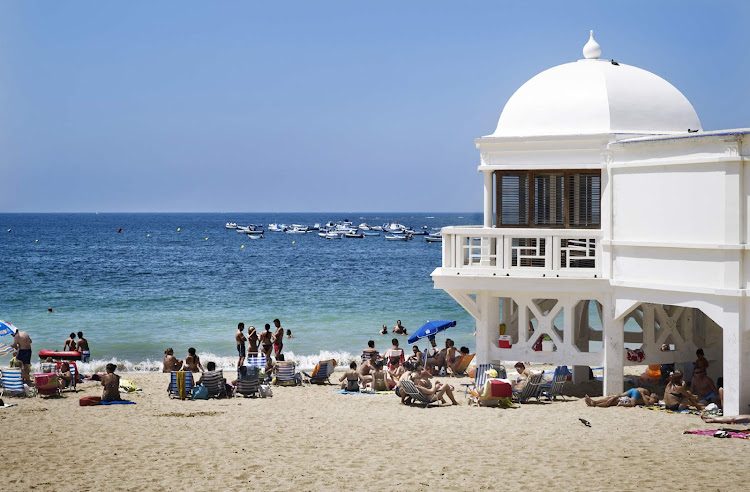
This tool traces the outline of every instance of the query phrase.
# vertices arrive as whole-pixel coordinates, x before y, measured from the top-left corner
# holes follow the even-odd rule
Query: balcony
[[[600,229],[487,228],[480,226],[454,226],[442,228],[443,244],[442,273],[465,274],[522,277],[546,277],[601,278],[601,243],[602,233]]]

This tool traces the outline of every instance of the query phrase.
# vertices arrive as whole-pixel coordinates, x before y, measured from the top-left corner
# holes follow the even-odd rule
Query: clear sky
[[[476,170],[479,158],[472,139],[493,132],[505,102],[520,85],[543,69],[580,59],[591,28],[607,57],[652,71],[674,84],[693,103],[705,129],[750,127],[748,32],[750,1],[536,1],[448,2],[428,1],[368,2],[346,1],[141,1],[131,2],[2,0],[0,12],[0,212],[163,212],[178,211],[233,212],[338,211],[481,211],[482,181]]]

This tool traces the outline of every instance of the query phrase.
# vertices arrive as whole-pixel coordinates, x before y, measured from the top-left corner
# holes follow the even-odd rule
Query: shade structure
[[[456,325],[456,321],[438,320],[434,321],[430,321],[421,326],[409,339],[408,343],[412,344],[422,338],[432,337],[437,333],[445,330]]]

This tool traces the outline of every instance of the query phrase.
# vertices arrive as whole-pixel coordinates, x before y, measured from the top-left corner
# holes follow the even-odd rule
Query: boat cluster
[[[311,226],[296,224],[289,225],[276,223],[268,224],[268,232],[274,232],[290,234],[300,234],[317,233],[320,238],[328,239],[363,238],[370,236],[379,236],[382,232],[387,241],[408,241],[413,239],[415,235],[424,235],[427,242],[442,242],[440,228],[435,228],[429,232],[426,225],[419,229],[414,229],[395,222],[372,226],[366,223],[355,225],[346,219],[335,223],[330,221],[325,224],[317,223]],[[247,235],[250,239],[260,239],[264,238],[265,231],[262,224],[251,224],[247,226],[240,226],[233,222],[227,222],[225,227]]]

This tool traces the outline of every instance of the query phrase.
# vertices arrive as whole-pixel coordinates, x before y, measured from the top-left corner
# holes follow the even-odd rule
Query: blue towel
[[[353,392],[347,391],[343,389],[336,389],[332,391],[335,393],[347,395],[370,395],[375,394],[377,393],[367,392]]]
[[[116,400],[114,401],[107,402],[105,401],[101,401],[102,406],[103,405],[107,405],[126,404],[134,404],[136,403],[132,401],[122,400]]]

